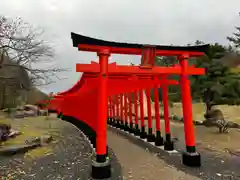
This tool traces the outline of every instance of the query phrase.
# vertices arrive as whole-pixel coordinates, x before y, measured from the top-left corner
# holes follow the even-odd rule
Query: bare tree
[[[20,18],[13,19],[9,19],[3,16],[0,16],[0,50],[1,54],[0,61],[0,68],[4,69],[3,68],[7,66],[15,66],[24,69],[28,74],[30,78],[31,82],[34,86],[45,85],[55,82],[53,78],[58,79],[57,73],[68,70],[66,69],[58,68],[53,65],[54,51],[47,41],[41,40],[41,35],[42,37],[44,31],[39,28],[34,28],[29,24],[25,22]],[[3,63],[4,56],[8,57],[12,63]]]
[[[51,91],[48,95],[47,104],[46,103],[47,111],[46,119],[49,119],[49,114],[50,116],[48,108],[51,102],[51,101],[54,97],[54,93],[52,92]]]

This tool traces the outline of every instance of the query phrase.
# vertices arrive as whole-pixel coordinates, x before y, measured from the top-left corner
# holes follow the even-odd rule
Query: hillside
[[[0,85],[0,109],[3,109],[9,107],[13,107],[20,104],[25,103],[33,104],[41,100],[47,99],[47,95],[39,90],[39,89],[32,86],[31,80],[27,71],[24,69],[16,65],[16,63],[12,61],[7,57],[3,55],[3,57],[0,52],[0,62],[2,62],[0,69],[0,80],[1,78]]]
[[[48,95],[38,89],[39,88],[34,87],[30,89],[27,93],[27,98],[26,103],[29,104],[34,104],[42,100],[48,99]]]

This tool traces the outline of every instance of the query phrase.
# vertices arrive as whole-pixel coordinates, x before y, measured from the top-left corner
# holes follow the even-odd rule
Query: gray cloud
[[[76,63],[87,63],[98,58],[92,53],[79,52],[71,45],[70,32],[82,33],[82,34],[107,40],[155,44],[166,44],[183,45],[193,42],[198,39],[208,43],[217,42],[227,44],[226,37],[234,31],[234,26],[240,23],[238,15],[240,0],[223,1],[215,0],[183,0],[179,1],[173,0],[153,0],[149,1],[143,0],[73,0],[69,1],[63,0],[43,0],[39,1],[27,0],[0,0],[0,12],[4,15],[11,17],[20,16],[26,21],[36,26],[40,26],[44,28],[46,32],[44,38],[55,45],[56,51],[56,64],[61,67],[73,68],[71,72],[61,73],[60,76],[69,78],[42,88],[47,91],[61,91],[70,87],[74,84],[81,74],[75,72],[75,67]],[[139,63],[139,57],[113,55],[111,60],[121,64],[126,64],[130,62]]]

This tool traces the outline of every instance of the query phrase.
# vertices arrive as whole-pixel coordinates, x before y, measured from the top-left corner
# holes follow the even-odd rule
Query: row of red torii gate
[[[195,142],[194,127],[192,117],[192,102],[189,75],[203,75],[206,71],[202,68],[197,68],[193,66],[189,66],[188,61],[190,57],[194,57],[203,56],[208,49],[209,45],[193,46],[170,46],[148,45],[113,42],[106,41],[71,33],[72,42],[74,47],[81,51],[96,52],[99,58],[99,62],[91,62],[91,64],[76,64],[76,72],[83,72],[81,79],[71,88],[64,92],[56,94],[49,104],[48,109],[51,111],[56,111],[59,117],[72,123],[78,127],[88,137],[94,148],[95,154],[92,166],[92,178],[106,178],[111,176],[111,164],[108,157],[107,142],[107,124],[129,132],[144,139],[146,138],[148,142],[155,142],[155,146],[163,146],[165,151],[171,151],[175,149],[171,137],[168,103],[168,86],[180,84],[181,90],[186,150],[182,156],[182,163],[188,166],[201,166],[201,161],[200,154],[196,151]],[[116,54],[137,55],[141,56],[141,66],[136,66],[118,65],[115,63],[108,64],[110,54]],[[155,56],[175,56],[180,60],[178,64],[168,67],[155,66]],[[164,110],[164,119],[165,125],[164,129],[165,135],[163,135],[160,125],[159,88],[162,88],[162,95]],[[154,89],[155,119],[152,118],[150,90]],[[144,116],[143,99],[144,93],[146,93],[147,105],[147,123],[145,124]],[[169,75],[180,75],[180,81],[173,80],[169,79]],[[153,122],[156,129],[153,133]]]

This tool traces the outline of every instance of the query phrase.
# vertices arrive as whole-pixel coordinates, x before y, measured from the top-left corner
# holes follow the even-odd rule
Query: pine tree
[[[239,48],[240,46],[240,27],[236,26],[238,27],[235,27],[237,31],[234,33],[233,32],[233,36],[228,36],[227,38],[232,44],[233,42],[233,45],[237,48]],[[240,17],[240,12],[239,15]]]

